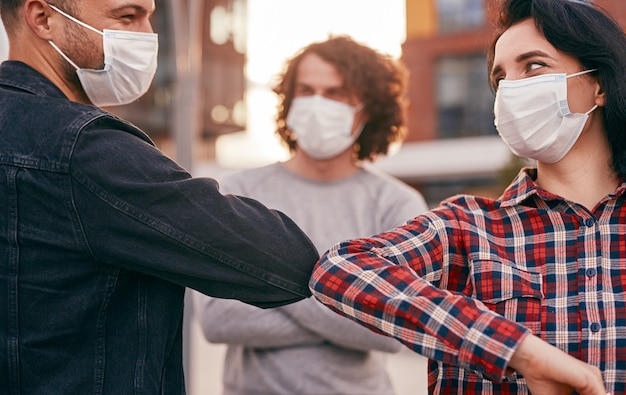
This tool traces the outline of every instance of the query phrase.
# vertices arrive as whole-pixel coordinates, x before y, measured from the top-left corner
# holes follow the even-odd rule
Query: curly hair
[[[355,155],[358,160],[372,160],[379,154],[386,154],[392,142],[401,141],[406,135],[405,116],[405,99],[408,71],[402,63],[388,56],[356,42],[348,36],[332,36],[325,41],[313,43],[300,50],[295,56],[286,62],[283,72],[278,77],[278,81],[273,90],[279,97],[278,111],[276,117],[277,133],[293,153],[297,144],[294,134],[287,126],[286,119],[293,99],[298,67],[302,59],[309,54],[315,54],[334,66],[343,79],[345,89],[359,97],[369,118],[355,144]]]
[[[488,53],[488,72],[493,68],[496,41],[511,26],[528,18],[532,18],[539,32],[557,49],[578,59],[585,69],[597,69],[592,75],[597,76],[606,97],[606,104],[603,110],[605,131],[612,153],[611,166],[622,179],[626,178],[626,79],[624,73],[626,69],[626,35],[620,25],[602,9],[594,4],[579,0],[501,0],[495,34]],[[492,80],[492,89],[496,88]]]

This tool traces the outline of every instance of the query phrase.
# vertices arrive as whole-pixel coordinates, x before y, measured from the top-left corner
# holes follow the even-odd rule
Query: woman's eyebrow
[[[530,58],[537,57],[546,57],[551,59],[555,59],[547,53],[543,51],[538,50],[534,50],[524,53],[523,53],[517,56],[516,59],[517,62],[521,62]]]
[[[548,58],[554,60],[554,58],[547,53],[543,51],[539,50],[532,50],[534,51],[529,51],[518,55],[515,59],[516,63],[520,63],[528,59],[536,57],[541,57]],[[502,71],[502,67],[499,65],[494,65],[490,74],[492,78],[497,75]]]

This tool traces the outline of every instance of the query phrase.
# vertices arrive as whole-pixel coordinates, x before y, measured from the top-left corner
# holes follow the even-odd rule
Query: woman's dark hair
[[[532,17],[539,32],[557,49],[579,60],[585,69],[597,69],[592,75],[596,76],[606,96],[606,103],[603,109],[606,134],[612,152],[611,165],[620,178],[626,178],[626,35],[618,23],[603,10],[597,6],[583,0],[503,0],[497,16],[495,36],[490,46],[487,59],[489,72],[493,66],[496,41],[510,26]]]
[[[278,113],[276,117],[277,133],[293,153],[296,146],[295,136],[285,123],[293,99],[298,67],[302,59],[309,54],[315,54],[334,66],[343,79],[345,89],[359,97],[369,118],[357,141],[356,157],[360,160],[364,159],[371,160],[379,154],[387,154],[390,143],[403,139],[406,133],[404,100],[408,73],[403,65],[390,57],[361,44],[346,36],[334,36],[325,41],[311,44],[304,48],[287,62],[274,91],[279,97]]]

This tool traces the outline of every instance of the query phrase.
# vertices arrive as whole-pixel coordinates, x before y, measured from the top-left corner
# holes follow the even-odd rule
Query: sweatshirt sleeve
[[[277,309],[282,311],[304,327],[322,337],[327,341],[337,346],[362,351],[370,351],[375,350],[384,352],[393,353],[400,351],[403,347],[401,343],[392,338],[373,331],[341,315],[329,309],[313,298],[311,298]]]
[[[314,264],[318,257],[315,247],[299,227],[284,214],[268,208],[254,200],[220,193],[217,182],[208,178],[192,178],[190,174],[160,152],[143,133],[121,122],[113,128],[110,121],[96,121],[80,133],[73,149],[71,168],[73,197],[72,201],[86,245],[96,259],[102,263],[154,276],[215,297],[236,299],[261,307],[275,307],[311,296],[307,284]]]
[[[201,295],[198,299],[198,313],[203,332],[207,341],[214,343],[223,343],[233,345],[240,345],[251,348],[261,348],[286,347],[298,345],[318,345],[323,343],[324,339],[300,325],[279,309],[262,309],[234,300],[220,299]]]

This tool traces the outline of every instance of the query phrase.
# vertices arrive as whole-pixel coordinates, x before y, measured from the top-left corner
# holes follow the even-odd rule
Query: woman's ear
[[[601,107],[605,106],[606,102],[606,96],[601,82],[599,78],[596,80],[595,87],[595,104]]]

